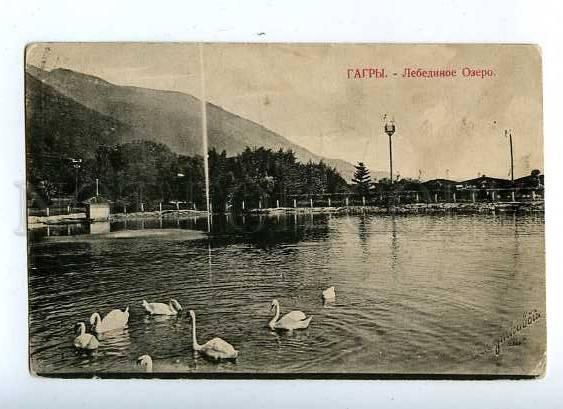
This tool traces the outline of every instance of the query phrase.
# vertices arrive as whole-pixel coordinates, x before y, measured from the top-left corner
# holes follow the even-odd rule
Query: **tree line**
[[[57,158],[51,157],[29,158],[28,179],[35,196],[49,204],[61,197],[72,197],[80,202],[95,196],[96,178],[98,182],[100,196],[108,200],[127,205],[131,204],[182,201],[204,209],[205,197],[204,157],[198,155],[190,156],[174,153],[165,144],[149,141],[137,141],[116,145],[99,145],[89,158]],[[350,187],[336,170],[322,161],[302,163],[298,161],[293,151],[280,149],[276,151],[262,147],[248,148],[234,156],[228,157],[225,151],[210,150],[208,155],[211,199],[214,206],[220,208],[244,201],[255,207],[260,200],[264,206],[270,206],[278,200],[282,203],[289,203],[292,196],[343,193],[350,192]]]
[[[100,197],[115,203],[138,208],[141,202],[147,205],[160,203],[183,202],[188,207],[205,208],[205,181],[203,156],[190,156],[174,153],[165,144],[149,141],[136,141],[117,145],[101,144],[85,158],[70,157],[39,149],[28,153],[28,177],[30,206],[52,205],[59,198],[81,203],[95,196],[97,179]],[[258,207],[260,203],[263,207],[292,206],[293,199],[307,200],[322,195],[356,195],[368,198],[374,195],[383,195],[392,190],[396,193],[403,191],[424,191],[421,180],[397,177],[392,185],[387,177],[373,182],[368,168],[361,161],[356,165],[352,181],[349,185],[336,170],[322,161],[302,163],[298,161],[293,151],[280,149],[276,151],[262,147],[256,148],[247,148],[242,152],[229,158],[224,150],[220,152],[213,148],[208,152],[210,189],[210,197],[215,210],[233,206],[240,209],[243,200],[248,208]],[[534,186],[539,184],[539,170],[533,170],[528,183]]]

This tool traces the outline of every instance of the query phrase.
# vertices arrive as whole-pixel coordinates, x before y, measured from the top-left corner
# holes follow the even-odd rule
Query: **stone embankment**
[[[449,213],[472,214],[519,213],[539,213],[544,212],[544,201],[535,201],[533,202],[507,202],[477,203],[421,203],[390,206],[358,206],[336,207],[305,207],[297,208],[287,207],[256,209],[249,209],[246,214],[262,214],[266,215],[289,214],[325,213],[338,214],[445,214]],[[208,212],[192,210],[169,210],[164,212],[154,211],[150,212],[118,213],[110,215],[109,221],[144,219],[160,219],[206,217]],[[56,224],[65,224],[89,222],[85,213],[74,213],[74,214],[50,216],[28,216],[28,228],[36,228]]]
[[[534,202],[506,202],[476,203],[425,203],[407,204],[391,206],[358,206],[336,207],[325,207],[281,208],[253,209],[248,212],[250,213],[260,214],[307,213],[365,214],[439,214],[443,213],[478,214],[491,214],[499,212],[512,213],[535,213],[544,211],[544,201],[536,201]]]

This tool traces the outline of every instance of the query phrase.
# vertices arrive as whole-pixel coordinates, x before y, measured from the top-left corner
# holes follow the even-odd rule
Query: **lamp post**
[[[505,139],[507,136],[509,140],[510,152],[511,174],[511,182],[514,183],[514,168],[513,149],[512,134],[512,130],[510,129],[505,129],[504,131]]]
[[[393,120],[389,121],[391,122],[386,122],[384,128],[385,133],[388,135],[389,139],[389,149],[390,171],[390,180],[391,186],[393,183],[393,167],[392,146],[392,136],[395,132],[396,128],[395,124]]]
[[[78,173],[82,163],[82,159],[70,158],[72,164],[74,169],[75,169],[75,204],[77,203],[78,199]]]

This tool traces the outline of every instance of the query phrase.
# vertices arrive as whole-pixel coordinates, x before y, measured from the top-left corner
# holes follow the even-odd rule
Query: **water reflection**
[[[397,223],[396,216],[392,214],[391,219],[391,271],[395,277],[397,273],[398,260],[399,254],[399,246],[397,230]]]
[[[368,227],[367,229],[368,223],[367,217],[368,218],[369,217],[362,213],[362,214],[358,216],[359,220],[358,221],[358,237],[360,241],[360,243],[364,252],[364,254],[367,254],[368,250]]]
[[[98,340],[104,344],[104,353],[107,355],[111,355],[126,356],[130,345],[129,329],[125,328],[115,330],[101,334],[97,334]]]
[[[110,232],[110,222],[108,221],[106,222],[95,222],[90,224],[90,234],[105,234]]]
[[[29,306],[30,310],[30,351],[32,362],[40,371],[136,371],[135,358],[148,353],[155,361],[155,371],[248,372],[446,372],[450,371],[511,373],[533,366],[545,340],[545,326],[539,324],[528,331],[526,341],[506,349],[504,360],[474,359],[472,350],[493,340],[528,309],[544,310],[544,220],[538,216],[330,216],[309,214],[297,215],[215,217],[210,240],[150,236],[117,240],[98,235],[91,240],[92,225],[55,226],[30,232]],[[221,336],[240,350],[240,359],[234,364],[218,365],[192,356],[190,319],[184,314],[171,317],[146,315],[141,300],[165,300],[176,298],[185,308],[197,310],[201,340]],[[72,324],[87,320],[92,312],[130,306],[130,321],[126,331],[102,337],[100,350],[92,356],[77,355],[72,346]],[[272,334],[266,326],[271,317],[269,306],[273,298],[279,299],[284,311],[301,310],[314,317],[308,330],[288,334]],[[206,231],[206,219],[163,219],[131,220],[110,223],[110,232],[179,227],[180,229]],[[321,291],[334,284],[338,295],[334,303],[322,305]],[[77,240],[59,241],[73,235]]]

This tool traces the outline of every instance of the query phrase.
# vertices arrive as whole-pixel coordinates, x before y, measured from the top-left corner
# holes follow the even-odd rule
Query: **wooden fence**
[[[389,191],[364,195],[346,193],[338,194],[323,194],[272,196],[259,198],[248,198],[243,200],[227,202],[224,206],[214,205],[211,197],[212,211],[243,212],[253,209],[282,208],[344,207],[353,206],[382,206],[421,203],[475,203],[498,202],[502,203],[543,201],[544,197],[544,189],[514,188],[499,188],[495,189],[417,190],[403,190]],[[193,203],[177,201],[179,202],[155,202],[126,204],[111,202],[111,214],[121,213],[122,214],[144,212],[169,212],[185,210],[206,210]],[[28,216],[55,216],[86,212],[86,206],[68,206],[62,207],[28,208]]]

